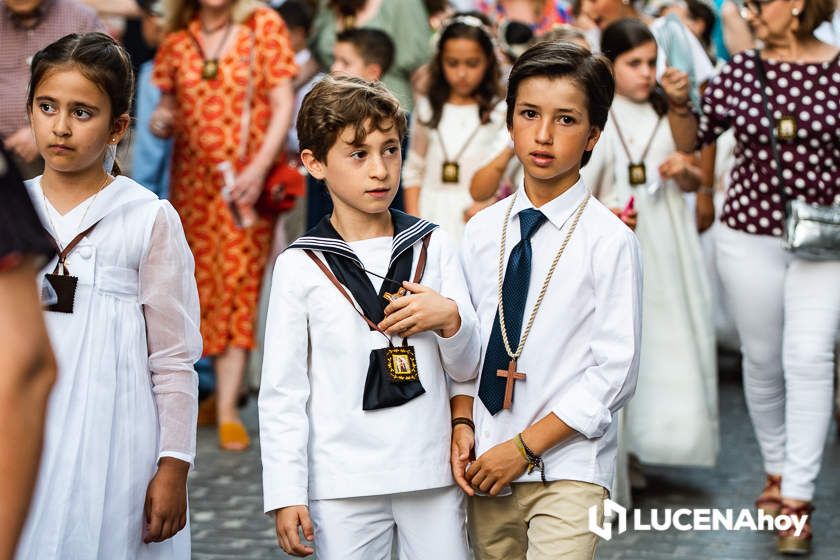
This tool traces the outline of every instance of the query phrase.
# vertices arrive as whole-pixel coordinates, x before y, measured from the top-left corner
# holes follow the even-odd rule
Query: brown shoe
[[[806,503],[800,506],[794,506],[783,503],[781,510],[781,514],[790,516],[797,519],[803,516],[808,516],[800,534],[797,536],[793,527],[783,531],[778,531],[778,550],[781,554],[790,555],[806,555],[810,553],[812,544],[812,512],[815,510],[811,503]]]
[[[755,503],[756,508],[765,514],[774,517],[780,513],[782,506],[782,501],[780,495],[781,475],[776,475],[766,474],[766,484],[761,494]]]

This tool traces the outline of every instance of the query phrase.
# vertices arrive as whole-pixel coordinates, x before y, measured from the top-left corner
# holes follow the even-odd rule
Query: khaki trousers
[[[597,507],[597,521],[600,526],[603,521],[603,504],[609,493],[603,487],[585,482],[569,480],[560,480],[545,484],[538,482],[512,484],[512,495],[502,497],[471,497],[468,502],[468,520],[471,542],[477,560],[558,560],[592,560],[595,556],[598,537],[589,531],[589,509],[593,506]]]

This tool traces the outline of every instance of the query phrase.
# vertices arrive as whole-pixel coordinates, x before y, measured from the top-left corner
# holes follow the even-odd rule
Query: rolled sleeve
[[[557,400],[551,411],[564,422],[587,438],[596,438],[603,435],[612,421],[613,415],[633,394],[637,380],[641,334],[642,267],[638,242],[634,234],[629,230],[604,241],[596,249],[593,259],[596,307],[590,350],[595,363],[586,369]]]

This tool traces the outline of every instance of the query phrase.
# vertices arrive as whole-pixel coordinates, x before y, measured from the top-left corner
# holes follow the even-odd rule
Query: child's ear
[[[590,132],[585,150],[586,151],[592,151],[597,143],[603,130],[597,127],[593,126],[590,128]]]
[[[363,78],[368,81],[377,81],[381,80],[383,74],[382,67],[378,64],[374,63],[370,63],[365,65],[363,72]]]
[[[128,113],[124,113],[115,120],[111,132],[111,138],[108,139],[113,143],[119,143],[125,135],[130,127],[131,119]]]
[[[301,152],[300,157],[302,162],[311,176],[318,180],[323,180],[325,177],[325,167],[324,163],[317,159],[311,149],[305,149]]]

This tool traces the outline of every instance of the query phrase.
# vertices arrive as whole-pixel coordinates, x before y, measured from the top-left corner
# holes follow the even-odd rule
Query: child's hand
[[[688,74],[673,67],[668,67],[663,74],[660,80],[661,85],[665,92],[667,99],[672,106],[679,107],[685,106],[689,100],[689,79]]]
[[[386,316],[378,327],[384,331],[406,338],[425,331],[438,331],[442,337],[448,338],[457,333],[460,328],[461,323],[459,311],[456,303],[452,300],[442,296],[430,288],[422,285],[404,281],[403,287],[412,293],[390,303],[384,310]]]
[[[460,424],[454,427],[452,431],[450,460],[453,476],[456,483],[467,495],[473,496],[475,492],[466,479],[465,473],[470,460],[474,458],[474,449],[475,439],[473,431],[468,425]]]
[[[278,542],[285,553],[295,556],[304,557],[313,554],[314,548],[301,542],[298,527],[302,529],[305,538],[310,541],[314,540],[314,531],[307,507],[302,505],[283,507],[276,512],[275,525]]]
[[[611,208],[611,211],[625,223],[631,230],[635,231],[637,224],[637,219],[638,213],[635,209],[631,209],[626,211],[620,208]]]
[[[525,472],[528,464],[512,439],[493,447],[471,464],[466,473],[466,477],[472,487],[492,496],[496,496],[506,486]]]
[[[145,523],[143,541],[146,543],[166,541],[185,527],[187,511],[187,477],[190,463],[170,457],[162,457],[159,462],[158,470],[148,486],[145,500],[144,513]]]

